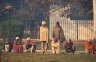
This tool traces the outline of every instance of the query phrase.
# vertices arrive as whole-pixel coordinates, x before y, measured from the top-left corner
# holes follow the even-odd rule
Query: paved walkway
[[[73,54],[78,54],[85,53],[85,51],[77,51]],[[52,54],[52,50],[47,50],[48,55],[49,54]],[[43,52],[40,50],[36,50],[37,53]],[[62,53],[66,53],[65,50],[61,50]]]

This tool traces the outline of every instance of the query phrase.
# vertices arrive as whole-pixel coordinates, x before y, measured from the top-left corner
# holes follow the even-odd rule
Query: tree
[[[11,43],[17,35],[18,36],[21,38],[23,37],[24,25],[19,23],[19,21],[15,20],[10,20],[10,24],[9,25],[9,21],[7,20],[6,20],[1,23],[1,28],[2,32],[1,30],[3,39],[8,38],[10,38]]]

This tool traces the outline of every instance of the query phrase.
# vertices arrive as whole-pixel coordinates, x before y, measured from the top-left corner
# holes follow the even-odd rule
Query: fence
[[[93,28],[92,21],[88,21],[87,19],[87,21],[83,20],[61,20],[59,21],[61,26],[62,26],[64,33],[66,39],[69,39],[70,38],[74,40],[87,40],[92,38],[92,33],[93,29],[91,28]],[[56,21],[51,22],[50,20],[50,38],[52,38],[52,34],[53,28],[56,22]]]

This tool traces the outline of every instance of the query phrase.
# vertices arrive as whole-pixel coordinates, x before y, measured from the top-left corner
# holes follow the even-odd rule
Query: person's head
[[[92,39],[91,39],[87,42],[92,42]]]
[[[60,24],[57,20],[56,25],[56,26],[60,26]]]
[[[26,40],[28,40],[26,41],[30,40],[30,38],[29,36]]]
[[[44,21],[42,21],[42,26],[46,26],[46,22]]]
[[[56,38],[52,38],[52,41],[57,42],[57,39]]]
[[[19,37],[16,37],[15,40],[19,40]]]
[[[69,38],[69,42],[72,42],[71,38],[70,40]]]

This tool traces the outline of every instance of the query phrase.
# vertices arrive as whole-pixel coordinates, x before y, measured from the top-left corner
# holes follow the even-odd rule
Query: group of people
[[[62,27],[61,27],[59,22],[57,21],[53,29],[53,32],[51,42],[52,52],[55,54],[59,54],[61,51],[61,44],[64,44],[65,49],[67,53],[74,53],[76,49],[76,48],[72,40],[71,39],[67,40],[65,38],[64,33]],[[36,43],[33,42],[30,38],[29,36],[26,40],[27,41],[21,42],[19,39],[19,37],[16,37],[13,43],[13,51],[18,53],[25,52],[30,50],[32,52],[30,53],[35,52],[36,48]],[[40,38],[39,38],[41,43],[41,47],[42,53],[46,53],[48,49],[49,40],[48,36],[49,36],[48,30],[49,31],[48,29],[45,21],[42,21],[42,23],[40,27]],[[92,43],[90,42],[92,41],[88,42],[90,41],[87,42],[86,40],[85,47],[85,51],[87,52],[92,51],[93,54],[94,48],[94,47]],[[5,45],[5,50],[8,51],[7,49],[9,46],[7,41]],[[90,44],[92,45],[89,45]]]
[[[19,37],[16,37],[13,42],[12,52],[19,53],[30,51],[31,53],[35,52],[36,48],[36,44],[32,42],[32,41],[29,36],[25,41],[21,41]],[[7,40],[5,43],[5,51],[8,52],[9,50],[9,42]]]
[[[57,21],[53,29],[52,42],[51,41],[52,51],[54,53],[60,53],[60,44],[64,42],[65,40],[64,33],[62,27],[61,27],[59,22]],[[49,33],[48,35],[48,29],[46,25],[46,22],[44,21],[42,21],[42,25],[40,27],[40,40],[42,49],[42,53],[45,53],[47,51],[48,47],[48,37]]]

